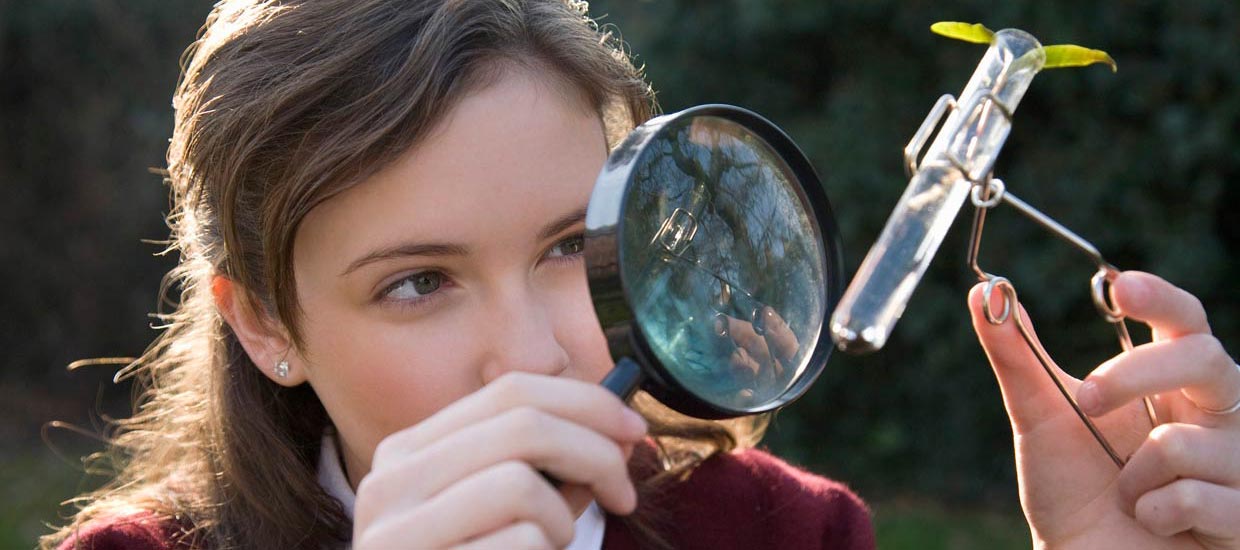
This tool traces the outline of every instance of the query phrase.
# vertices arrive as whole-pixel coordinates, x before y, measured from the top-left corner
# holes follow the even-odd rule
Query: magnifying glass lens
[[[698,397],[726,410],[758,409],[782,396],[806,370],[827,314],[827,264],[820,231],[796,173],[766,141],[737,122],[717,116],[685,116],[670,123],[644,147],[625,192],[619,256],[636,327],[670,377]]]

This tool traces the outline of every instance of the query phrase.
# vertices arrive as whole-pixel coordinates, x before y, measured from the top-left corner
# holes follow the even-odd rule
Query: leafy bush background
[[[855,269],[905,185],[899,152],[938,95],[959,92],[984,49],[932,36],[927,27],[937,20],[983,21],[992,28],[1021,27],[1048,43],[1075,43],[1107,50],[1120,63],[1117,75],[1099,67],[1040,74],[1022,104],[997,171],[1012,191],[1089,239],[1117,266],[1155,272],[1198,295],[1208,307],[1215,332],[1234,354],[1240,332],[1240,222],[1240,32],[1240,7],[1231,1],[1091,3],[1066,1],[958,2],[948,8],[933,2],[784,0],[595,0],[591,11],[619,29],[647,70],[666,112],[710,101],[742,105],[765,115],[788,131],[815,163],[840,220],[848,273]],[[125,415],[128,388],[109,385],[107,366],[66,373],[65,364],[84,357],[138,354],[154,335],[145,314],[155,310],[158,281],[175,259],[150,256],[161,248],[139,241],[166,238],[167,191],[147,168],[160,167],[171,127],[170,96],[177,77],[177,59],[211,7],[208,1],[125,0],[0,0],[0,217],[0,346],[5,352],[0,380],[0,458],[6,465],[53,460],[39,428],[54,418],[93,428],[103,415]],[[847,481],[875,502],[920,493],[940,502],[1016,506],[1008,426],[988,367],[970,329],[963,298],[973,279],[964,265],[967,222],[958,220],[885,350],[862,358],[836,354],[812,393],[780,415],[767,443],[792,460]],[[1079,375],[1117,351],[1113,333],[1095,314],[1087,298],[1088,262],[1011,211],[999,209],[987,225],[983,265],[1013,279],[1053,357]],[[29,541],[81,475],[68,467],[39,469],[40,475],[63,476],[50,496],[13,491],[0,497],[10,518],[6,535]],[[69,456],[91,447],[88,439],[55,430],[48,439]]]

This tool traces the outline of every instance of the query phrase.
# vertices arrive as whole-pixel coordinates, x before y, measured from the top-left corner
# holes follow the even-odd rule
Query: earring
[[[277,377],[282,378],[287,378],[289,374],[289,363],[285,360],[281,360],[274,368],[274,373]]]

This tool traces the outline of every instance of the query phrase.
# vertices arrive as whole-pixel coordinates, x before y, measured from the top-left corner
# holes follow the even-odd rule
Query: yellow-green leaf
[[[1046,56],[1045,69],[1068,67],[1081,67],[1099,63],[1105,63],[1111,67],[1112,72],[1117,72],[1117,64],[1107,53],[1101,50],[1091,49],[1075,45],[1066,44],[1062,45],[1044,46]]]
[[[931,31],[940,35],[968,42],[983,44],[990,44],[993,40],[994,32],[979,23],[973,24],[958,22],[936,22],[931,27]]]

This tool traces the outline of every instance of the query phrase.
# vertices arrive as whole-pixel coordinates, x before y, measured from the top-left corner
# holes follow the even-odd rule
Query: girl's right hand
[[[636,509],[636,493],[626,467],[628,451],[645,436],[646,427],[640,416],[604,388],[579,380],[514,372],[461,399],[418,424],[388,436],[375,449],[371,469],[358,486],[355,508],[353,547],[358,550],[381,549],[415,546],[421,548],[562,548],[571,542],[575,519],[591,497],[612,513],[627,514]],[[564,482],[558,491],[541,472]]]

